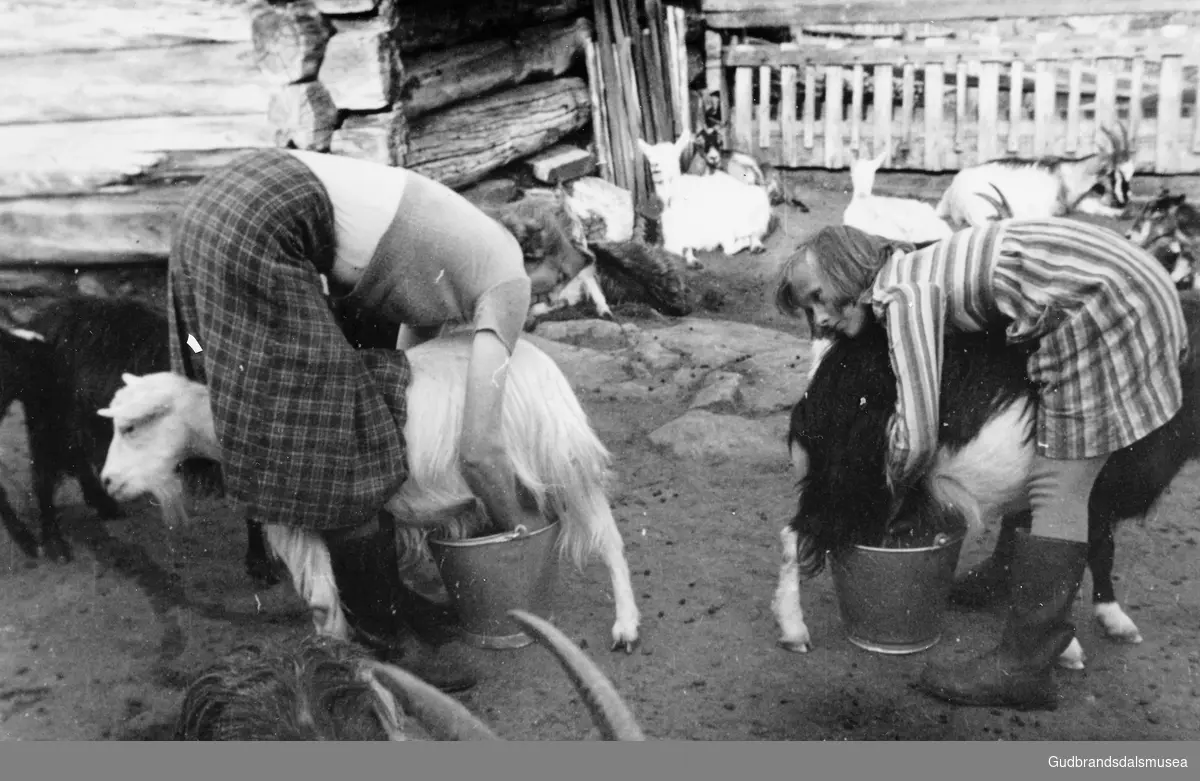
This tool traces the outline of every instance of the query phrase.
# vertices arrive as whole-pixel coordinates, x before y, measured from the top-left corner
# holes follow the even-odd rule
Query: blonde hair
[[[783,265],[778,278],[775,296],[776,307],[783,313],[794,316],[811,309],[815,291],[819,291],[831,306],[842,306],[860,299],[870,288],[881,267],[888,261],[896,250],[911,252],[915,248],[910,243],[889,240],[849,226],[838,225],[821,228],[804,242]]]

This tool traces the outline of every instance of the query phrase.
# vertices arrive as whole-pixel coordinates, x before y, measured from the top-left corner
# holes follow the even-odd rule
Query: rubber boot
[[[1008,621],[999,644],[996,648],[972,660],[946,665],[932,663],[925,668],[917,684],[918,689],[937,698],[956,704],[1055,710],[1057,706],[1057,693],[1052,674],[1057,659],[1074,638],[1075,628],[1068,618],[1085,569],[1088,547],[1086,543],[1030,535],[1026,530],[1018,530],[1013,541],[1012,573],[1014,588]]]
[[[381,512],[379,522],[348,530],[323,533],[327,546],[340,599],[356,639],[371,649],[383,661],[401,666],[445,692],[465,691],[476,684],[476,674],[464,664],[457,664],[440,654],[420,638],[404,615],[403,609],[408,598],[400,576],[398,555],[390,515]]]
[[[957,578],[950,591],[950,601],[961,606],[976,608],[988,607],[1007,599],[1010,593],[1010,568],[1013,552],[1013,542],[1017,528],[1028,528],[1031,519],[1028,513],[1014,516],[1005,516],[994,549],[988,558]]]

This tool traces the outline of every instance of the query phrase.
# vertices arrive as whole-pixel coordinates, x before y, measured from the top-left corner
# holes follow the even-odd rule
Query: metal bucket
[[[856,645],[870,651],[886,654],[910,654],[928,649],[940,640],[944,616],[965,534],[960,533],[930,547],[912,548],[884,548],[857,546],[845,554],[831,556],[831,569],[842,621],[848,639]]]
[[[512,608],[522,609],[548,619],[547,611],[558,572],[556,546],[560,527],[558,521],[531,533],[523,525],[511,532],[464,540],[448,541],[429,540],[429,546],[451,601],[459,615],[461,635],[464,641],[477,647],[489,649],[512,649],[524,647],[535,641],[506,615]]]

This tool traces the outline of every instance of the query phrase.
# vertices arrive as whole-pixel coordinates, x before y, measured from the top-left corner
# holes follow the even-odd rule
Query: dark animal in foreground
[[[1165,188],[1158,196],[1144,204],[1127,234],[1127,238],[1143,247],[1158,259],[1171,275],[1179,290],[1195,289],[1200,284],[1200,275],[1196,274],[1200,251],[1200,211],[1187,202],[1184,194],[1172,195]]]
[[[121,373],[162,370],[169,365],[165,318],[137,302],[84,296],[59,299],[35,315],[24,327],[0,326],[0,416],[17,400],[22,403],[29,442],[33,488],[41,524],[40,541],[18,517],[0,490],[0,515],[15,544],[31,559],[41,554],[53,561],[71,561],[73,552],[61,532],[53,495],[62,477],[76,477],[86,502],[103,518],[119,517],[120,506],[103,488],[97,475],[112,436],[111,425],[95,414],[122,384]]]
[[[790,650],[807,652],[811,638],[800,606],[799,578],[815,576],[823,568],[825,553],[843,551],[856,544],[879,545],[896,538],[931,535],[960,521],[952,506],[961,509],[976,530],[1008,517],[1007,524],[1028,523],[1027,478],[1033,455],[1032,435],[1037,397],[1025,374],[1025,347],[1005,345],[1001,336],[965,335],[947,337],[942,385],[942,438],[937,460],[891,528],[886,521],[890,496],[884,477],[886,425],[894,409],[896,390],[884,329],[877,327],[855,339],[835,338],[801,400],[793,408],[788,439],[800,491],[796,515],[781,532],[783,563],[773,606],[781,631],[780,645]],[[1200,455],[1200,356],[1194,346],[1182,370],[1184,406],[1171,422],[1140,441],[1113,454],[1097,479],[1089,504],[1089,564],[1094,585],[1094,615],[1108,636],[1128,642],[1141,642],[1140,632],[1118,605],[1112,588],[1113,530],[1118,521],[1146,515],[1186,462]],[[1191,344],[1200,346],[1200,293],[1181,293]],[[1082,652],[1076,639],[1059,660],[1061,665],[1082,668]]]
[[[308,637],[295,646],[253,644],[239,647],[197,678],[187,689],[176,726],[175,740],[215,741],[406,740],[498,740],[494,732],[455,700],[398,667],[378,662],[351,643],[326,637]],[[510,615],[563,665],[604,740],[641,741],[645,739],[631,712],[599,668],[553,624],[523,611],[510,611]]]

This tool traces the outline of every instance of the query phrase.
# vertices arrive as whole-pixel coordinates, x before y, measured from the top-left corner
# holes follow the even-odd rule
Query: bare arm
[[[502,443],[501,421],[510,357],[504,344],[494,332],[480,329],[474,335],[469,362],[464,418],[460,446],[463,475],[473,492],[481,499],[494,523],[506,530],[512,530],[522,523],[532,530],[544,525],[535,509],[524,507],[520,502],[512,467]]]

